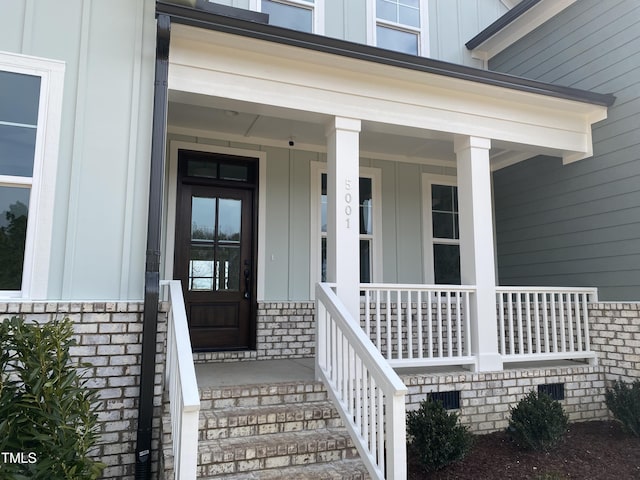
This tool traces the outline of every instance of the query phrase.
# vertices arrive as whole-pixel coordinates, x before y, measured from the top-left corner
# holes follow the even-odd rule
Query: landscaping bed
[[[504,431],[476,436],[472,449],[465,458],[434,473],[422,473],[414,459],[409,458],[409,480],[433,480],[456,479],[464,480],[499,479],[532,479],[539,480],[584,479],[592,480],[605,479],[622,480],[640,478],[640,439],[624,432],[620,424],[613,421],[593,421],[570,424],[566,434],[557,446],[553,447],[548,453],[520,450]]]

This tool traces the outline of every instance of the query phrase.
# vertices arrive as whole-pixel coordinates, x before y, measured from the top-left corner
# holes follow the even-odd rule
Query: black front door
[[[179,151],[179,183],[176,214],[176,235],[174,269],[174,277],[182,282],[193,350],[247,349],[253,347],[255,334],[255,283],[254,279],[255,221],[255,177],[256,163],[242,158],[187,151]]]

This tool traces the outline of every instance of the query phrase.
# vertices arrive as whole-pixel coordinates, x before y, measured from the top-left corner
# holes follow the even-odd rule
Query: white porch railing
[[[372,477],[376,479],[406,480],[406,457],[405,396],[408,389],[381,355],[327,284],[317,284],[316,292],[316,376],[323,381]]]
[[[515,362],[535,360],[586,359],[595,362],[597,357],[590,347],[588,303],[597,300],[597,289],[590,288],[508,287],[497,287],[499,350],[505,362]]]
[[[469,304],[471,295],[475,295],[476,290],[473,286],[433,285],[360,284],[360,290],[364,292],[363,329],[392,367],[404,367],[475,364],[475,358],[471,353],[470,325],[471,321]]]
[[[170,306],[168,317],[167,342],[167,354],[165,376],[165,384],[168,388],[170,404],[170,413],[172,433],[172,446],[174,461],[174,480],[195,480],[197,472],[198,424],[200,405],[199,395],[186,316],[184,300],[180,281],[174,280],[160,282],[168,291],[168,298]]]

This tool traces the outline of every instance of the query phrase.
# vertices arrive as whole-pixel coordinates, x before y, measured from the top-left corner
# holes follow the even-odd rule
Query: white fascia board
[[[472,57],[483,60],[489,60],[538,27],[577,1],[578,0],[543,0],[509,24],[497,33],[472,50],[471,53]]]
[[[172,34],[169,75],[169,89],[281,108],[311,112],[329,118],[338,116],[385,124],[431,131],[474,136],[551,149],[561,156],[589,154],[591,124],[594,119],[606,117],[606,107],[582,102],[370,62],[249,38],[175,25]]]

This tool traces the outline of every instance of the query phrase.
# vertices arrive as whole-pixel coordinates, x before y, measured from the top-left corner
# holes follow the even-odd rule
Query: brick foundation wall
[[[70,353],[75,362],[93,364],[87,371],[88,385],[99,390],[99,401],[96,407],[99,423],[99,440],[93,456],[108,465],[101,478],[108,480],[133,480],[135,472],[135,446],[136,440],[141,354],[143,304],[138,302],[76,303],[0,303],[0,319],[18,316],[41,323],[68,316],[73,321],[77,345],[71,348]],[[153,446],[152,471],[157,471],[163,384],[164,350],[166,335],[166,308],[159,315],[154,400]]]
[[[604,401],[605,373],[603,367],[581,366],[575,367],[507,370],[503,372],[439,374],[402,376],[408,388],[407,403],[407,410],[417,409],[421,401],[426,399],[428,393],[437,392],[460,391],[460,419],[462,424],[469,425],[472,431],[478,433],[487,433],[507,428],[511,408],[530,391],[541,384],[564,383],[565,399],[560,401],[571,422],[609,418]]]
[[[591,348],[598,353],[598,362],[605,370],[609,381],[620,379],[627,381],[632,381],[640,378],[640,303],[596,303],[589,306],[591,342]]]

